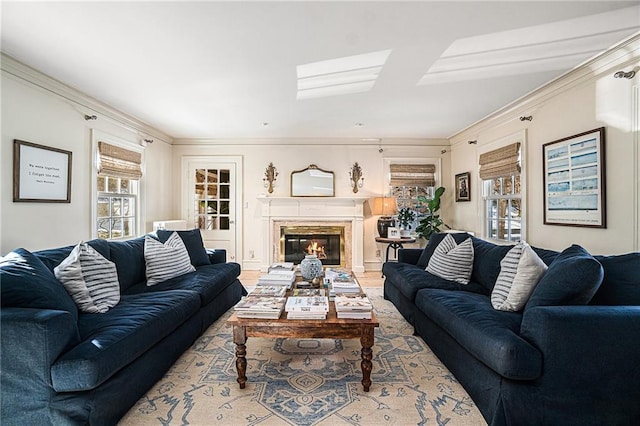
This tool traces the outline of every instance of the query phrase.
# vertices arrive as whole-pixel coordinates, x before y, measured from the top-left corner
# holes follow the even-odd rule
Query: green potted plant
[[[401,236],[408,236],[411,225],[415,219],[416,215],[414,211],[408,208],[404,207],[398,211],[398,222],[401,229]]]
[[[438,187],[435,191],[432,199],[430,200],[423,196],[418,196],[417,199],[427,207],[427,213],[419,221],[416,231],[418,236],[424,238],[428,241],[432,234],[440,232],[440,227],[444,225],[447,229],[449,226],[445,224],[438,214],[438,210],[440,209],[441,197],[445,191],[445,187]]]

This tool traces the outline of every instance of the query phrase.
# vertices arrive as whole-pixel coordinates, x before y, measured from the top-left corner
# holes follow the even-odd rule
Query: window
[[[97,237],[103,239],[131,238],[137,235],[136,229],[137,217],[137,181],[115,177],[103,176],[97,176]]]
[[[488,238],[517,242],[521,240],[521,230],[522,220],[520,175],[512,175],[512,176],[496,178],[483,181],[483,193],[486,209],[486,234]]]
[[[522,240],[522,226],[523,222],[522,213],[521,168],[520,143],[518,142],[503,147],[480,155],[480,177],[482,181],[483,201],[485,208],[485,234],[487,238],[516,242]]]
[[[103,239],[121,239],[137,237],[140,217],[139,212],[139,180],[142,176],[142,153],[123,147],[131,144],[124,142],[115,144],[97,141],[97,171],[95,189],[95,237]]]
[[[418,196],[423,196],[428,199],[432,199],[435,189],[435,176],[436,168],[435,164],[390,164],[390,178],[391,196],[395,198],[399,209],[406,207],[418,213],[411,228],[415,228],[422,214],[426,213],[426,206],[423,206],[417,199]]]

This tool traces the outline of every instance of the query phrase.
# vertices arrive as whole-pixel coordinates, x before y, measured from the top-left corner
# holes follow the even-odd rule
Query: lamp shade
[[[372,208],[372,214],[375,215],[389,216],[397,214],[397,206],[396,199],[391,197],[377,197],[373,199]]]

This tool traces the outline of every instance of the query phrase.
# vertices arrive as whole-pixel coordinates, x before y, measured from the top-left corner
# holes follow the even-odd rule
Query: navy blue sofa
[[[53,274],[53,268],[70,254],[72,246],[31,253],[23,249],[17,249],[4,258],[1,266],[2,308],[0,314],[1,328],[1,405],[0,420],[3,425],[113,425],[162,377],[186,349],[217,319],[240,300],[246,291],[238,279],[241,267],[236,263],[226,262],[226,250],[206,251],[195,271],[148,287],[145,282],[144,237],[126,241],[91,240],[88,244],[116,265],[121,292],[121,301],[106,313],[94,314],[79,312],[69,295]]]
[[[511,247],[497,245],[462,233],[453,235],[457,243],[472,237],[475,254],[471,279],[467,286],[445,280],[424,271],[432,253],[445,234],[434,234],[424,249],[399,249],[398,262],[384,263],[384,294],[397,308],[466,390],[490,425],[631,425],[640,422],[640,252],[616,256],[592,256],[576,244],[562,252],[533,248],[549,268],[540,280],[522,311],[510,312],[494,310],[489,298],[499,272],[501,260]]]

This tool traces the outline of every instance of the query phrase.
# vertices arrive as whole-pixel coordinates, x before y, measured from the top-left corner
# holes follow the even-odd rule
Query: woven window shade
[[[426,187],[435,186],[435,176],[436,166],[432,164],[390,164],[390,186],[413,186]]]
[[[141,157],[141,153],[129,150],[103,142],[98,142],[99,160],[99,165],[98,172],[99,176],[103,176],[116,177],[125,179],[138,180],[142,177]]]
[[[516,175],[520,174],[521,170],[520,163],[520,141],[501,148],[481,154],[479,160],[480,166],[479,175],[482,180],[487,180]]]

